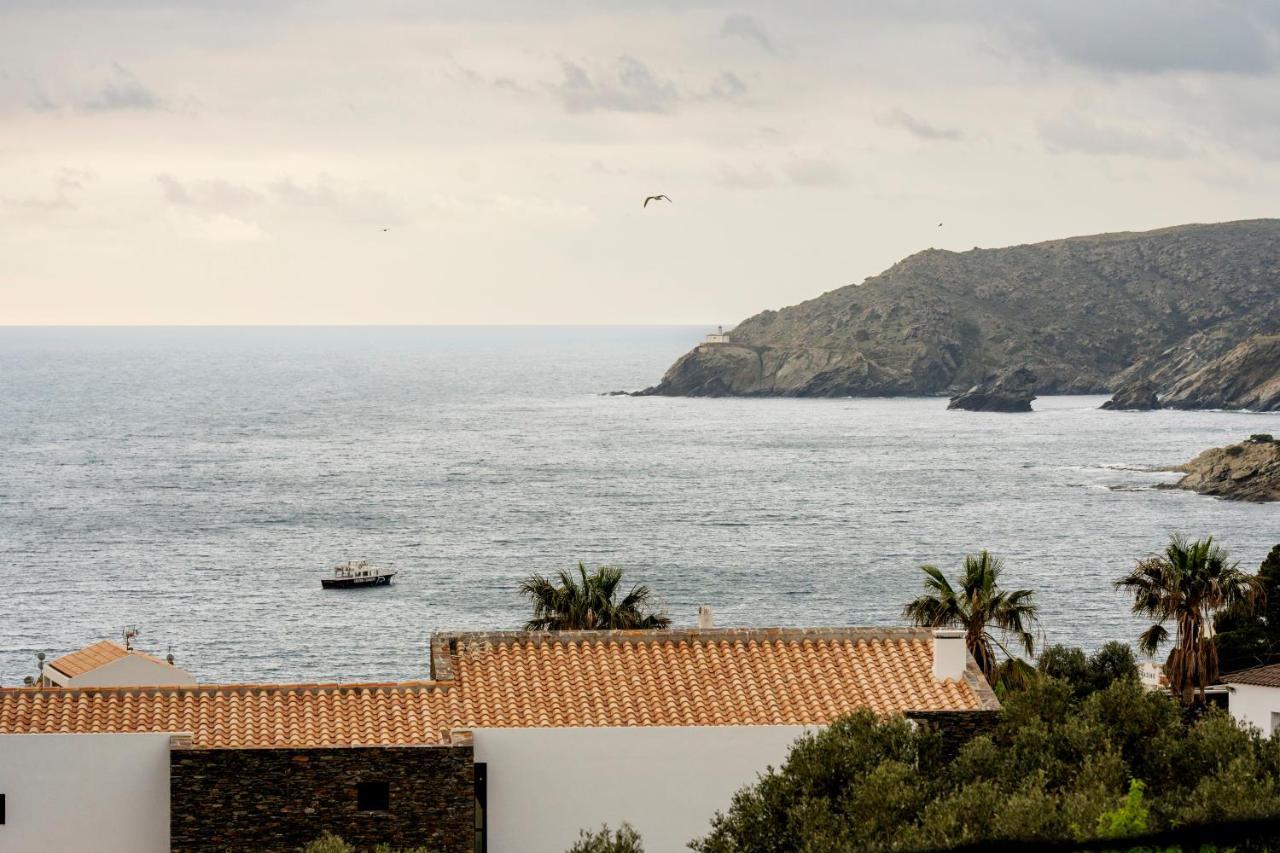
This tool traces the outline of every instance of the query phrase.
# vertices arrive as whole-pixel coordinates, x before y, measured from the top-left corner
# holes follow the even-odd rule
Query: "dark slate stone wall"
[[[170,754],[170,815],[171,849],[178,851],[249,850],[261,851],[296,850],[327,830],[362,848],[384,843],[399,847],[425,846],[440,853],[472,853],[474,842],[474,764],[471,746],[446,747],[361,747],[322,749],[173,749]],[[390,809],[385,812],[364,812],[357,810],[357,782],[390,782]]]
[[[970,740],[976,736],[990,733],[996,726],[999,712],[992,710],[974,711],[913,711],[906,714],[908,718],[938,730],[943,737],[944,749],[948,755],[953,756]]]

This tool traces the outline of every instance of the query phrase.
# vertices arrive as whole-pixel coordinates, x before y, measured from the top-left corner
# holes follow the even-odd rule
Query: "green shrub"
[[[781,767],[769,770],[735,795],[728,811],[714,816],[708,834],[690,845],[702,853],[778,853],[784,851],[919,849],[999,842],[1088,841],[1170,829],[1200,822],[1280,817],[1280,738],[1264,739],[1255,730],[1245,730],[1216,708],[1195,719],[1186,718],[1172,696],[1144,690],[1132,675],[1128,651],[1119,646],[1086,659],[1085,681],[1112,679],[1107,686],[1085,693],[1058,677],[1046,677],[1009,696],[992,734],[974,738],[949,761],[943,758],[938,734],[914,730],[901,719],[880,719],[865,711],[850,715],[821,732],[800,738]],[[1077,654],[1053,654],[1049,662],[1065,660],[1079,674]]]
[[[602,824],[600,829],[594,832],[582,829],[578,840],[566,853],[644,853],[641,837],[636,830],[624,821],[617,830],[610,830],[607,824]]]

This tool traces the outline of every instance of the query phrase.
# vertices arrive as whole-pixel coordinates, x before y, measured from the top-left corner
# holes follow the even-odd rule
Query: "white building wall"
[[[1230,689],[1228,702],[1230,711],[1237,721],[1255,726],[1260,729],[1264,736],[1270,736],[1273,732],[1272,714],[1280,714],[1280,688],[1253,685],[1227,684]]]
[[[193,685],[197,683],[194,677],[183,669],[137,655],[129,655],[112,661],[78,676],[58,682],[67,687],[161,686]]]
[[[562,853],[572,845],[582,828],[597,829],[603,821],[614,829],[626,820],[641,834],[646,851],[683,851],[690,840],[706,834],[715,811],[728,808],[734,792],[753,781],[768,766],[782,764],[792,743],[807,729],[802,726],[743,726],[739,727],[680,727],[473,729],[475,760],[487,764],[487,825],[490,853]]]
[[[0,827],[0,851],[8,853],[161,853],[169,849],[169,734],[144,734],[0,735],[0,791],[6,798],[6,820]]]

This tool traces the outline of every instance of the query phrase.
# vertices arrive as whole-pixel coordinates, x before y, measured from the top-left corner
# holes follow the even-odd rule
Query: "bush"
[[[590,832],[581,829],[578,841],[566,853],[644,853],[641,837],[636,830],[624,821],[616,831],[611,831],[606,823],[596,832]]]
[[[1271,434],[1252,434],[1248,440],[1251,443],[1273,443],[1276,441]]]
[[[1050,646],[1043,651],[1036,667],[1043,675],[1060,680],[1071,686],[1076,695],[1081,698],[1099,690],[1105,689],[1117,681],[1138,681],[1139,671],[1136,659],[1130,647],[1123,643],[1113,641],[1106,644],[1094,654],[1087,657],[1081,649],[1062,645]]]
[[[1050,676],[1009,697],[992,734],[972,739],[951,761],[942,760],[938,734],[914,729],[901,719],[882,720],[867,712],[854,713],[821,732],[797,740],[786,762],[735,795],[728,811],[714,816],[709,834],[690,845],[703,853],[775,853],[805,850],[914,849],[997,842],[1077,842],[1168,830],[1190,823],[1280,816],[1280,739],[1263,739],[1258,732],[1241,728],[1216,708],[1187,723],[1177,702],[1163,693],[1145,691],[1131,674],[1122,645],[1085,659],[1091,679],[1111,678],[1109,685],[1081,696],[1067,681]],[[1076,654],[1052,655],[1061,658],[1075,667]]]

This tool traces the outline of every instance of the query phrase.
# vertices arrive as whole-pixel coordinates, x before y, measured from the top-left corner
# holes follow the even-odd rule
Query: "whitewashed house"
[[[1223,675],[1220,680],[1228,689],[1228,705],[1230,712],[1238,722],[1258,727],[1265,737],[1280,732],[1280,664],[1265,665]]]
[[[151,686],[195,685],[197,681],[191,674],[173,663],[172,654],[166,661],[109,640],[104,640],[44,664],[41,669],[40,685],[55,687],[97,687],[146,685]]]
[[[678,850],[709,829],[709,819],[769,765],[780,765],[797,736],[861,707],[936,727],[954,746],[994,724],[998,702],[966,650],[961,632],[909,628],[729,629],[703,628],[653,631],[441,634],[431,641],[429,680],[393,683],[46,687],[0,689],[0,851],[31,851],[294,850],[328,829],[356,845],[430,846],[452,853],[563,853],[582,828],[630,821],[652,851]]]

